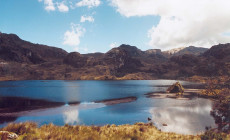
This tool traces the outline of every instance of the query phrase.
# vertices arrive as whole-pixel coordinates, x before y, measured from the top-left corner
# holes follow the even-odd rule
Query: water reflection
[[[79,115],[80,114],[79,111],[82,110],[87,110],[105,107],[105,105],[101,103],[85,102],[82,103],[73,105],[64,105],[56,107],[42,108],[31,110],[26,110],[10,112],[0,112],[0,123],[3,125],[0,125],[1,126],[3,126],[7,123],[5,122],[10,122],[14,121],[15,122],[34,121],[39,123],[40,125],[48,123],[56,123],[54,122],[58,120],[58,123],[55,124],[62,124],[60,125],[68,124],[72,125],[81,123],[80,122]]]
[[[104,100],[114,98],[120,98],[132,96],[139,97],[147,93],[152,92],[156,92],[160,91],[165,90],[165,87],[158,87],[161,86],[167,86],[172,84],[176,81],[172,80],[141,80],[135,81],[137,80],[117,81],[64,81],[60,80],[42,81],[37,80],[33,81],[4,81],[0,82],[0,96],[23,97],[25,98],[46,100],[58,102],[91,102],[99,100]],[[193,84],[193,83],[181,81],[183,85]]]
[[[189,134],[196,134],[205,129],[205,126],[215,126],[214,121],[210,115],[211,105],[211,101],[205,99],[193,98],[190,100],[179,100],[166,98],[162,99],[146,98],[146,93],[157,92],[167,89],[165,88],[175,82],[170,80],[134,81],[130,80],[124,81],[58,81],[57,80],[44,82],[40,81],[22,81],[0,82],[0,127],[2,127],[9,122],[19,122],[32,121],[36,122],[40,125],[52,123],[56,125],[61,125],[68,124],[72,125],[79,124],[89,125],[122,124],[133,124],[137,122],[147,122],[147,118],[152,115],[152,119],[157,127],[165,131],[170,131]],[[108,99],[116,99],[123,98],[126,97],[135,97],[133,98],[127,98],[120,100],[112,101]],[[187,82],[181,82],[185,85],[192,84]],[[168,126],[162,126],[163,123],[167,124]],[[97,104],[93,102],[98,101]],[[108,106],[104,105],[107,103]]]
[[[197,99],[197,102],[191,102],[190,106],[182,106],[164,107],[152,108],[148,111],[150,112],[152,116],[152,120],[156,126],[157,127],[163,131],[170,132],[174,132],[184,134],[196,134],[200,133],[204,131],[206,126],[216,127],[216,125],[214,119],[210,116],[210,112],[212,108],[212,102],[208,100],[202,99]]]
[[[73,109],[75,110],[70,110],[63,112],[63,116],[64,122],[65,124],[69,124],[73,125],[79,123],[80,122],[79,117],[79,113],[78,109]]]

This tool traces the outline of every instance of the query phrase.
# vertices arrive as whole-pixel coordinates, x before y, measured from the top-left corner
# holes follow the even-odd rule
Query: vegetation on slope
[[[228,133],[230,133],[230,77],[228,76],[224,76],[220,77],[213,77],[208,80],[207,83],[206,89],[202,92],[202,95],[205,95],[206,97],[210,97],[215,100],[211,114],[214,118],[216,123],[218,126],[218,131],[222,131]]]

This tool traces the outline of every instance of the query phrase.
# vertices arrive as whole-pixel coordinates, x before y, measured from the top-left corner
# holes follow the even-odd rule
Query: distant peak
[[[187,47],[178,47],[180,48],[176,48],[169,50],[163,52],[170,54],[174,54],[186,48]]]
[[[132,46],[127,44],[123,44],[118,47],[120,48],[138,48],[136,46]]]
[[[188,54],[199,55],[203,53],[207,50],[209,49],[205,48],[192,46],[188,46],[190,47],[182,47],[173,49],[166,51],[163,52],[169,55],[175,56],[176,55],[181,55]]]
[[[144,51],[148,54],[161,54],[162,53],[160,49],[151,49]]]
[[[21,39],[15,34],[8,34],[0,32],[0,36],[5,37],[11,39]]]

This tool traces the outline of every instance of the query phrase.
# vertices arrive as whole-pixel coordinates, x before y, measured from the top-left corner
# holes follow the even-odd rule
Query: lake
[[[32,121],[36,122],[40,125],[52,123],[58,125],[70,124],[71,125],[79,124],[84,125],[99,125],[114,124],[118,125],[123,124],[133,124],[137,122],[148,122],[147,118],[151,118],[151,122],[157,127],[163,131],[170,132],[174,132],[182,134],[198,134],[204,131],[206,126],[216,127],[214,119],[210,114],[212,107],[212,101],[207,99],[194,97],[189,100],[181,100],[169,98],[158,99],[156,98],[148,98],[145,94],[155,92],[164,92],[168,87],[177,81],[171,80],[138,80],[116,81],[80,81],[44,80],[41,81],[37,80],[35,81],[6,81],[0,82],[0,128],[11,122],[19,122]],[[127,102],[107,104],[105,101],[112,99],[120,99],[130,97],[131,100]],[[191,86],[196,85],[196,83],[180,81],[183,86]],[[163,126],[163,124],[167,124],[167,126]]]

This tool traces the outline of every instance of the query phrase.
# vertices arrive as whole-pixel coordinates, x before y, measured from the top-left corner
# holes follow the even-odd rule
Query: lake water
[[[189,100],[182,100],[167,98],[159,99],[147,98],[146,93],[165,91],[169,85],[171,85],[177,81],[171,80],[141,80],[135,81],[131,80],[123,81],[64,81],[54,80],[50,81],[12,81],[0,82],[0,98],[7,97],[11,98],[16,97],[21,97],[32,100],[31,102],[23,103],[23,108],[18,110],[19,105],[11,102],[9,104],[5,103],[0,108],[0,128],[11,122],[19,122],[32,121],[36,122],[40,125],[52,123],[57,125],[72,124],[70,125],[81,124],[87,125],[124,124],[133,124],[137,122],[148,122],[147,117],[151,118],[154,125],[163,131],[180,133],[183,134],[197,134],[203,132],[206,126],[216,127],[215,121],[210,114],[212,107],[212,101],[205,99],[195,97]],[[136,97],[136,99],[131,102],[109,105],[102,103],[96,103],[94,102],[110,99],[124,98],[125,97]],[[31,107],[35,100],[44,100],[52,102],[61,102],[61,105],[49,107],[42,103],[44,107],[37,108],[37,104]],[[194,85],[195,83],[181,81],[182,85]],[[15,102],[20,99],[22,98],[15,98]],[[9,109],[7,113],[6,106]],[[167,126],[163,126],[162,124],[167,124]]]

